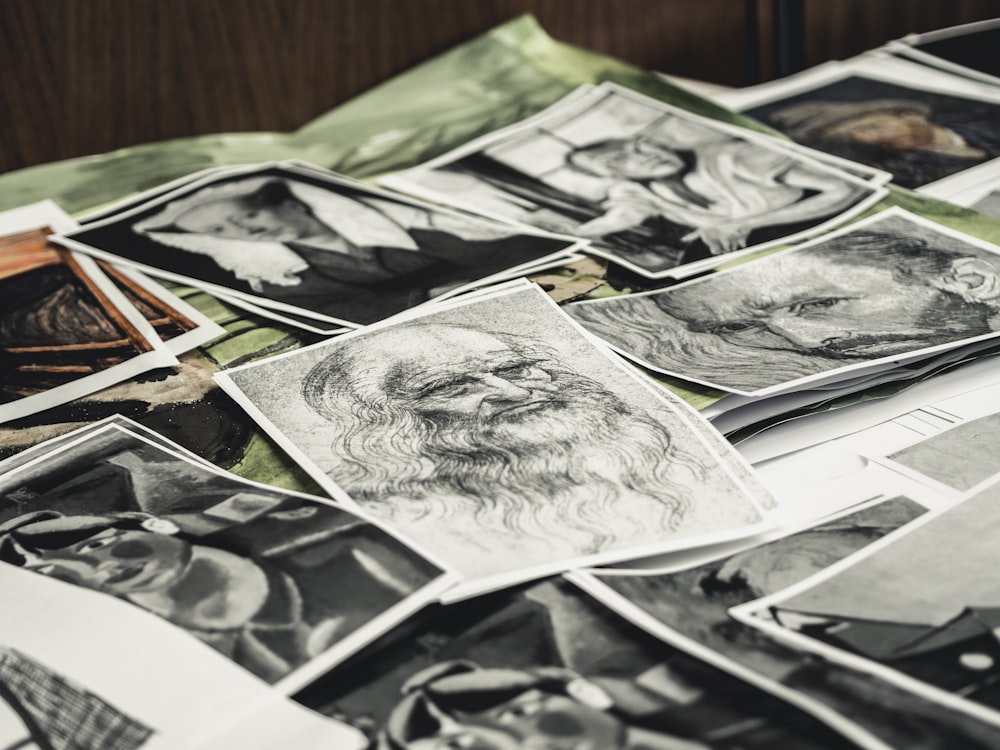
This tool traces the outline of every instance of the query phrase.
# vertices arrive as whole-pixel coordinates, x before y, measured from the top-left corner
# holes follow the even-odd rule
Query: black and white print
[[[768,495],[735,453],[686,405],[641,380],[589,339],[537,287],[520,286],[449,305],[444,310],[348,334],[333,341],[219,374],[216,379],[333,495],[354,502],[431,549],[467,577],[506,582],[565,568],[572,561],[622,559],[746,533],[761,522]]]

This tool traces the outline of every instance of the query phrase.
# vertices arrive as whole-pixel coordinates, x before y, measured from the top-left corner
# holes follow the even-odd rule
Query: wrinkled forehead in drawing
[[[932,246],[923,238],[870,231],[860,231],[845,235],[833,243],[750,263],[701,284],[678,288],[662,295],[653,295],[653,300],[663,311],[692,325],[696,328],[742,310],[763,310],[776,306],[786,306],[796,301],[823,297],[831,286],[843,281],[852,285],[854,293],[875,292],[897,296],[902,304],[914,286],[928,287],[938,291],[946,302],[968,307],[981,303],[1000,302],[1000,260]]]
[[[441,383],[478,382],[484,377],[518,379],[538,383],[572,372],[555,359],[554,351],[540,342],[522,339],[505,333],[490,332],[450,325],[417,323],[385,329],[344,342],[332,353],[312,367],[302,385],[303,396],[312,409],[322,416],[335,421],[363,410],[371,417],[380,411],[406,407],[419,401]]]

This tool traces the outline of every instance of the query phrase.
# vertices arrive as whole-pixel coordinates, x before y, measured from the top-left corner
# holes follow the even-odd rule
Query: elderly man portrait
[[[686,411],[658,396],[591,343],[537,290],[523,289],[509,300],[503,295],[411,321],[364,331],[282,360],[269,361],[226,375],[260,410],[339,490],[469,576],[485,576],[604,553],[608,557],[638,548],[676,546],[690,536],[732,533],[760,520],[761,488],[718,436],[690,421]],[[301,408],[275,400],[272,383],[300,382]],[[515,331],[496,319],[504,314],[532,325],[534,331]]]
[[[822,242],[755,261],[713,277],[635,299],[574,306],[572,313],[586,326],[616,344],[629,334],[618,331],[623,321],[632,320],[637,330],[631,342],[631,353],[658,368],[677,373],[697,371],[722,387],[748,388],[770,386],[768,368],[774,363],[786,363],[802,377],[873,360],[910,355],[934,347],[944,348],[1000,332],[1000,254],[914,225],[904,212],[895,212],[878,221]],[[746,358],[747,368],[734,369],[721,358],[715,363],[686,361],[696,340]],[[676,336],[663,335],[665,330],[675,330]]]

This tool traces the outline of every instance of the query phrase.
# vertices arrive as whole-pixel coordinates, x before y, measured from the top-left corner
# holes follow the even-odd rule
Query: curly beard
[[[340,437],[333,449],[342,460],[333,477],[360,503],[376,515],[398,522],[433,519],[442,523],[470,521],[478,534],[488,536],[490,532],[550,542],[570,540],[578,554],[597,553],[622,538],[642,537],[647,542],[662,539],[681,525],[692,498],[691,490],[703,477],[706,470],[686,449],[673,445],[664,427],[645,414],[636,411],[594,381],[545,364],[559,389],[542,402],[500,413],[487,420],[433,420],[385,403],[364,408],[364,421]]]

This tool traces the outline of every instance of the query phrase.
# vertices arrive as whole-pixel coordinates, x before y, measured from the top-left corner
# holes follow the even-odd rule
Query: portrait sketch
[[[822,378],[897,365],[901,358],[910,360],[996,336],[1000,326],[1000,251],[995,246],[948,229],[898,209],[890,209],[823,238],[699,279],[658,291],[568,305],[568,313],[623,354],[655,370],[738,393],[763,395],[786,390]]]
[[[409,624],[406,638],[379,640],[336,674],[313,685],[296,697],[307,706],[362,729],[370,737],[370,749],[409,750],[420,748],[584,748],[596,750],[709,750],[715,748],[845,750],[852,745],[798,709],[642,631],[564,580],[551,579],[526,587],[423,612]]]
[[[0,561],[121,599],[168,621],[270,683],[295,684],[295,671],[329,665],[427,599],[421,592],[441,576],[442,570],[369,521],[347,511],[302,495],[250,483],[164,448],[118,426],[89,429],[78,441],[61,440],[56,448],[0,476]]]
[[[51,217],[46,205],[40,203],[37,211],[18,211],[0,214],[0,416],[0,421],[9,421],[82,396],[151,369],[177,363],[175,358],[165,349],[153,330],[90,258],[78,256],[47,242],[52,230],[36,223]],[[13,233],[4,233],[9,226]]]
[[[991,96],[950,75],[897,59],[826,68],[811,78],[805,74],[801,83],[761,87],[757,94],[736,92],[727,103],[767,124],[801,144],[892,173],[894,183],[910,188],[918,188],[1000,157],[1000,96]]]
[[[154,733],[151,728],[128,716],[94,693],[15,649],[0,646],[0,747],[22,750],[48,750],[52,748],[102,748],[108,750],[137,750],[146,744]]]
[[[130,200],[123,211],[61,236],[59,241],[105,258],[138,266],[151,273],[247,299],[259,306],[349,325],[367,324],[432,299],[438,299],[484,279],[563,258],[578,242],[520,230],[403,199],[315,168],[290,163],[222,170],[138,205]]]
[[[996,724],[1000,723],[998,681],[1000,673],[1000,648],[995,631],[1000,624],[1000,587],[991,572],[999,562],[995,539],[1000,527],[1000,484],[995,482],[968,499],[942,512],[928,514],[831,568],[785,590],[730,610],[734,616],[790,643],[879,676],[913,691]]]
[[[870,183],[783,146],[778,140],[697,116],[609,83],[588,91],[574,93],[534,118],[481,139],[426,164],[385,179],[384,183],[471,210],[589,239],[592,251],[646,276],[676,275],[675,267],[686,266],[685,273],[722,262],[722,256],[813,232],[859,211],[882,193]]]
[[[218,374],[216,379],[336,496],[353,501],[425,546],[469,578],[509,577],[515,579],[564,568],[570,560],[621,558],[689,545],[712,536],[740,534],[761,520],[766,494],[747,467],[687,405],[659,393],[594,344],[536,287],[520,286],[394,324],[374,327],[293,353]]]

